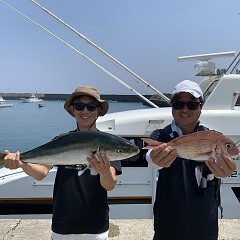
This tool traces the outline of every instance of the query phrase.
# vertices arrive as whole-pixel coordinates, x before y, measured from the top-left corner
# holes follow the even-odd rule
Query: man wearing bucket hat
[[[77,239],[88,240],[107,240],[109,227],[109,209],[107,201],[107,191],[111,190],[115,187],[117,180],[115,176],[121,174],[121,165],[120,161],[109,161],[105,154],[98,152],[89,159],[91,170],[85,165],[67,166],[58,166],[54,187],[53,198],[52,236],[52,240],[73,240]],[[99,116],[103,116],[108,112],[109,105],[106,100],[101,99],[100,95],[96,88],[89,86],[83,86],[77,88],[68,98],[64,104],[64,108],[69,114],[75,118],[77,127],[75,131],[97,131],[96,125],[96,121]],[[5,166],[14,169],[20,167],[29,175],[39,180],[43,179],[48,173],[51,167],[34,164],[21,163],[19,152],[15,153],[10,153],[5,150]]]
[[[217,163],[211,158],[205,162],[200,162],[183,159],[177,156],[176,151],[166,144],[168,142],[179,136],[189,134],[198,131],[208,130],[206,127],[200,124],[199,119],[204,101],[202,90],[197,83],[187,80],[185,80],[176,85],[173,91],[171,100],[173,120],[171,124],[162,129],[156,129],[149,137],[160,142],[165,142],[154,149],[148,151],[146,157],[149,164],[159,171],[158,181],[156,193],[156,197],[153,210],[154,214],[154,240],[174,240],[178,239],[189,240],[217,240],[218,236],[218,206],[220,206],[220,194],[219,190],[220,184],[220,178],[229,176],[237,167],[231,158],[225,155],[218,157]]]

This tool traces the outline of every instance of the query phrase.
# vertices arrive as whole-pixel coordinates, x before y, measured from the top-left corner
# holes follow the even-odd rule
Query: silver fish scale
[[[88,164],[86,158],[96,152],[98,149],[102,152],[106,154],[110,161],[121,160],[131,157],[139,153],[138,147],[129,141],[123,138],[110,134],[101,132],[93,131],[80,131],[78,132],[74,132],[61,136],[50,142],[29,151],[21,154],[21,159],[23,162],[36,163],[46,165],[57,165]]]

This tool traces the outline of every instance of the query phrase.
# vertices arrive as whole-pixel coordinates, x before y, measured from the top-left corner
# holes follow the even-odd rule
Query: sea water
[[[24,103],[17,101],[9,101],[6,103],[12,103],[13,107],[0,108],[0,153],[7,149],[12,152],[18,151],[22,152],[26,151],[50,141],[53,138],[61,133],[70,131],[76,128],[76,124],[75,119],[66,112],[63,107],[65,101],[43,101],[45,107],[39,107],[37,103]],[[144,105],[140,102],[110,102],[109,113],[114,112],[128,110],[148,108],[148,106]]]

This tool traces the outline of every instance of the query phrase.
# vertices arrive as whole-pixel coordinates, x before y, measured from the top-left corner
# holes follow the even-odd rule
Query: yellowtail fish
[[[73,132],[61,135],[55,139],[45,144],[28,151],[20,154],[20,158],[22,162],[39,164],[46,165],[67,165],[84,164],[88,164],[87,157],[92,155],[97,151],[99,151],[106,154],[110,161],[123,160],[131,157],[139,153],[139,149],[136,145],[129,141],[121,137],[107,133],[96,131],[79,131],[77,132]],[[2,153],[0,153],[0,165],[3,165],[3,159],[5,155]]]
[[[235,143],[230,139],[222,134],[218,132],[212,131],[201,131],[190,134],[181,136],[170,141],[167,144],[177,151],[178,156],[182,158],[199,161],[205,161],[212,157],[216,160],[216,153],[221,155],[225,154],[231,157],[235,157],[239,155],[239,150]],[[142,140],[150,145],[143,148],[150,149],[154,148],[162,143],[157,141],[149,138],[142,138]]]

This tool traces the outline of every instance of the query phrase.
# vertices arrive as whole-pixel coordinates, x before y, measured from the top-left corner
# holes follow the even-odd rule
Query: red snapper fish
[[[233,158],[239,155],[239,150],[235,143],[230,139],[224,135],[218,132],[212,131],[208,131],[202,131],[191,133],[193,134],[184,135],[174,139],[167,143],[171,147],[176,150],[179,157],[191,160],[201,161],[205,161],[212,157],[216,160],[216,153],[221,155],[225,154]],[[143,141],[149,145],[143,148],[146,149],[152,149],[163,143],[149,138],[142,138]]]

